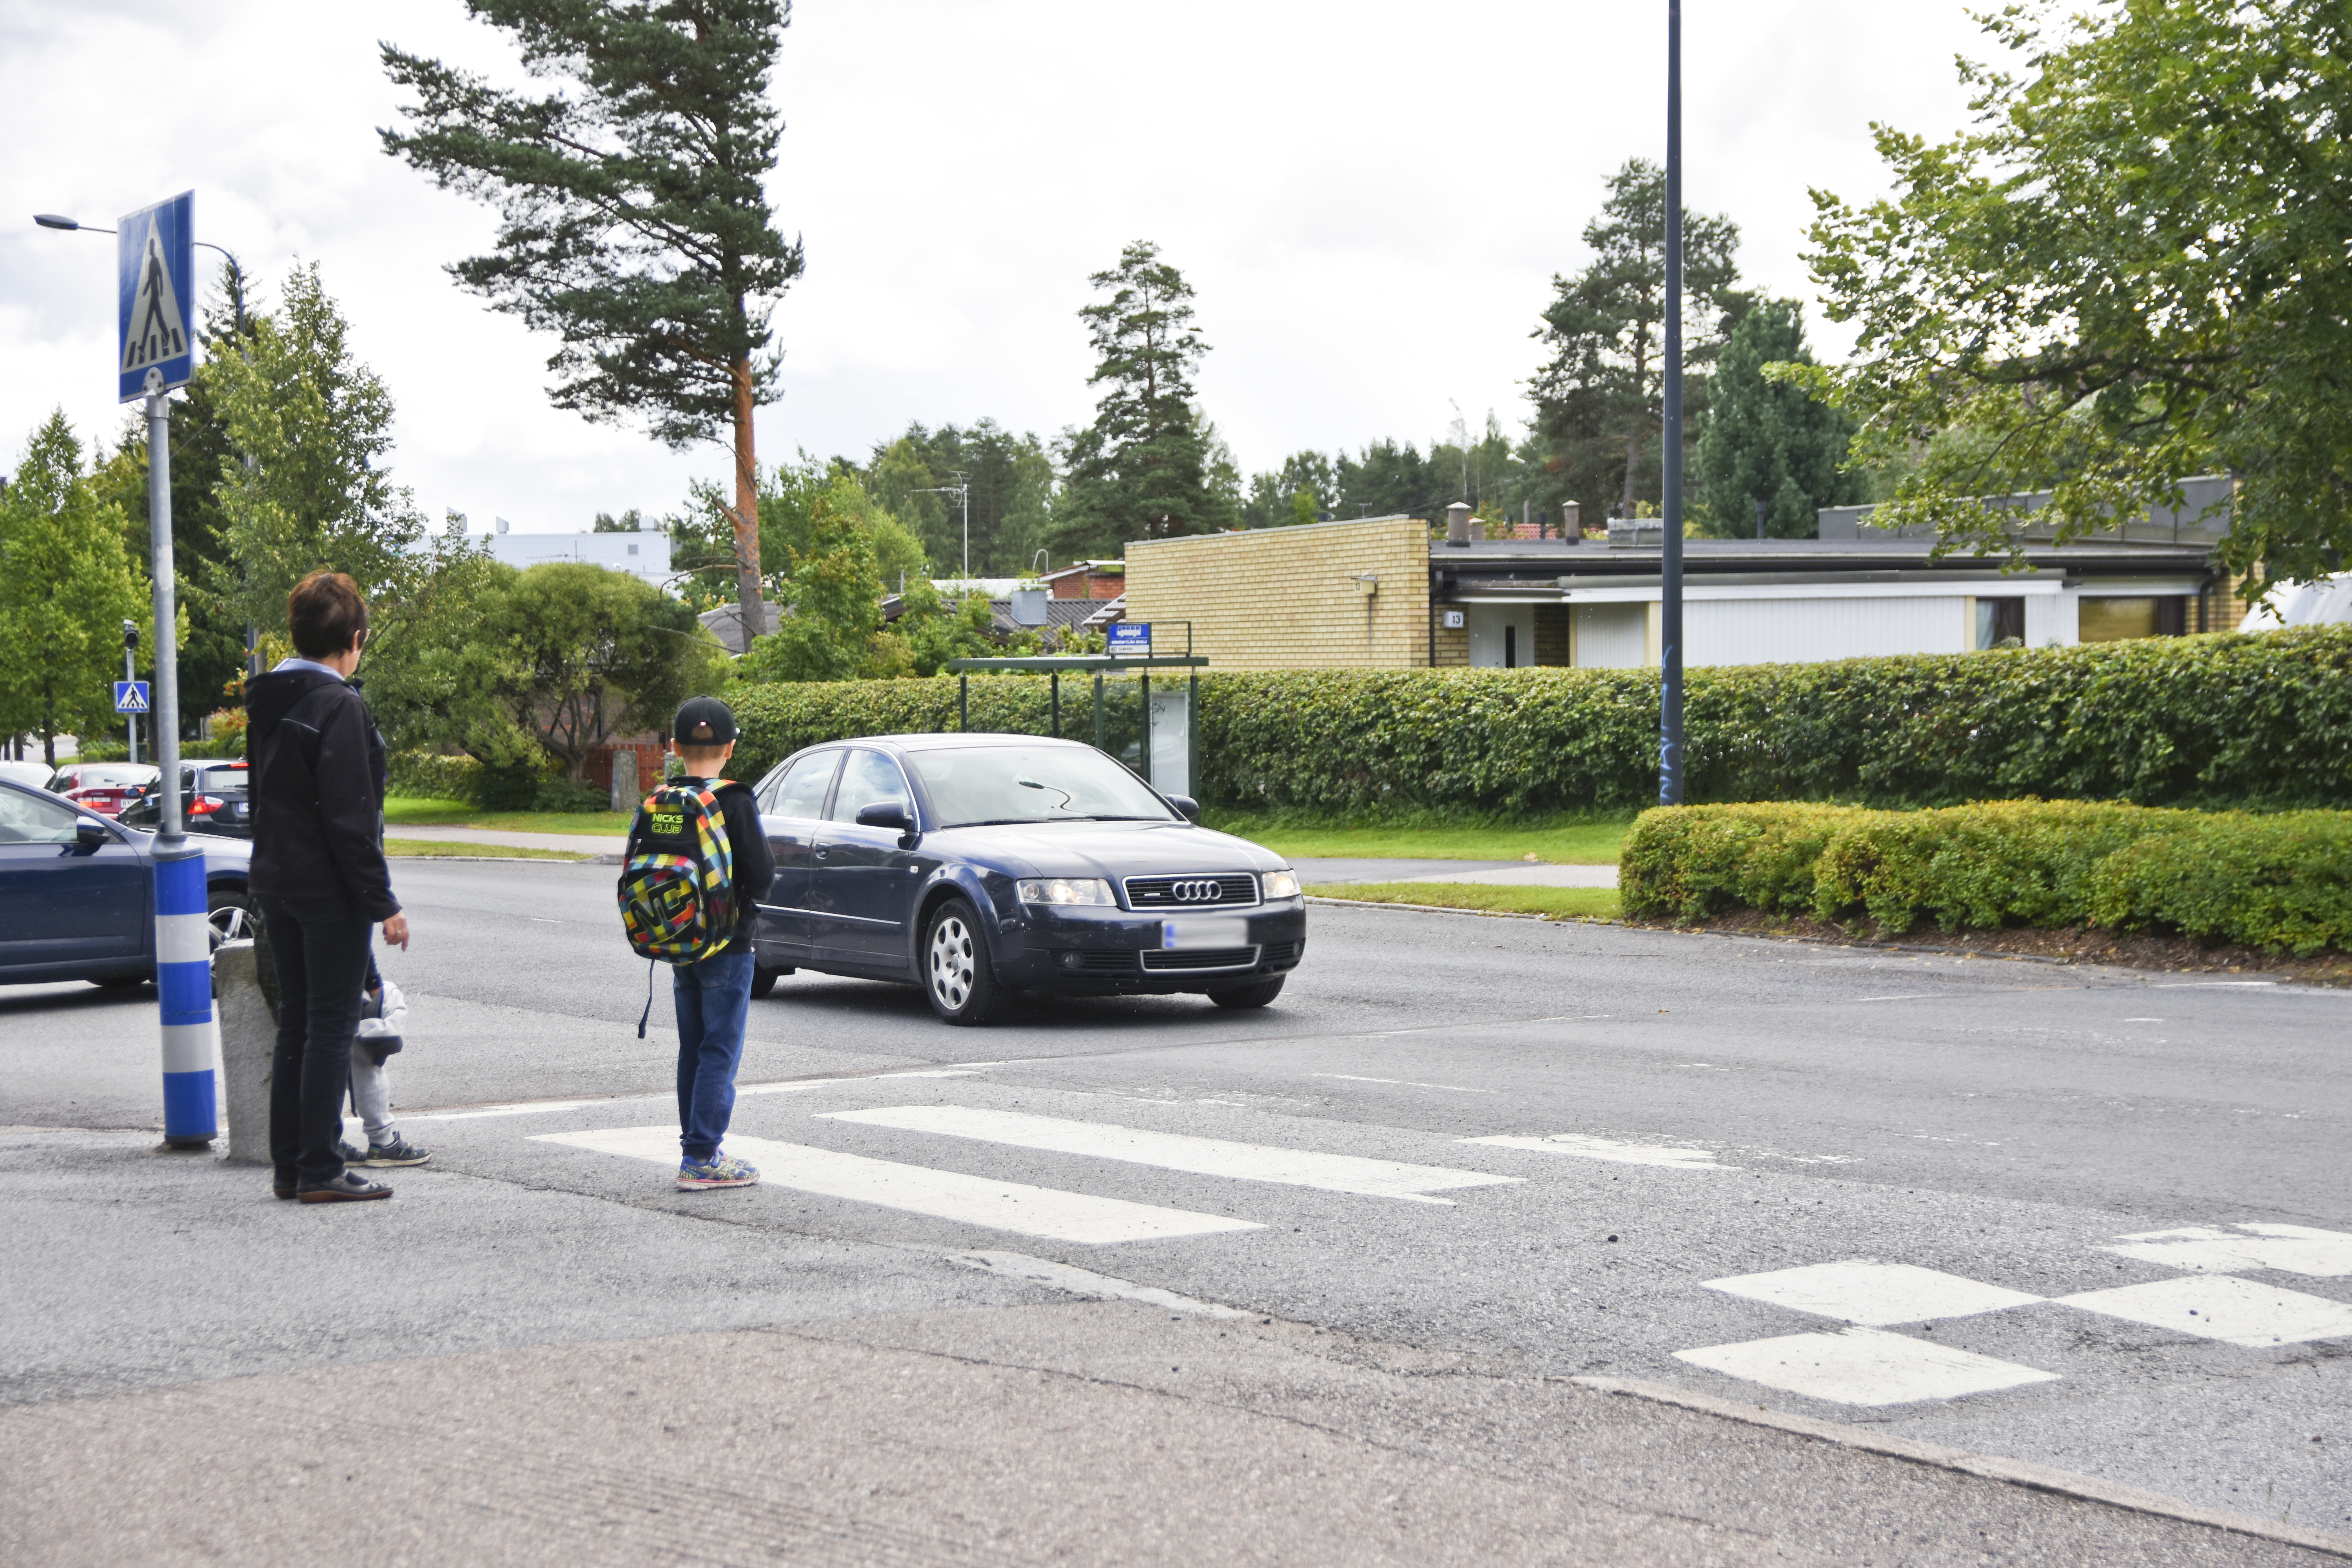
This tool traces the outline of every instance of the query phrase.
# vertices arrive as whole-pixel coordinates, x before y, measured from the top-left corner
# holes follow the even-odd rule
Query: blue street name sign
[[[149,682],[125,680],[114,682],[114,707],[117,713],[143,714],[151,711]]]
[[[119,353],[119,398],[128,402],[147,393],[150,372],[159,374],[162,390],[187,384],[193,374],[193,194],[192,190],[121,218],[118,226]]]
[[[1150,655],[1151,650],[1151,629],[1150,623],[1121,622],[1111,623],[1107,629],[1107,647],[1111,654]]]

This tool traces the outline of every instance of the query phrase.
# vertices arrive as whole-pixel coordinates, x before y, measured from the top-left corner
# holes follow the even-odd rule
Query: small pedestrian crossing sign
[[[138,680],[124,680],[114,682],[115,711],[127,714],[143,714],[150,711],[149,682]]]
[[[193,291],[193,192],[188,192],[121,218],[118,231],[119,341],[119,397],[124,401],[185,384],[193,377],[192,322],[187,312]],[[149,386],[151,373],[158,379],[154,386]]]

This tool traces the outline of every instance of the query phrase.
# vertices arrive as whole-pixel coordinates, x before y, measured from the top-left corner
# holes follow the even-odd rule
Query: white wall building
[[[649,531],[629,532],[526,533],[508,531],[489,533],[484,541],[494,558],[520,569],[553,561],[580,561],[630,573],[656,586],[665,586],[670,575],[670,540],[666,534]]]

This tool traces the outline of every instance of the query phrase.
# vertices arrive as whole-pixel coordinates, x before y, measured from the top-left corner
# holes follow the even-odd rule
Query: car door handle
[[[821,847],[814,850],[814,857],[817,859],[824,859],[827,858],[828,851],[824,848]]]

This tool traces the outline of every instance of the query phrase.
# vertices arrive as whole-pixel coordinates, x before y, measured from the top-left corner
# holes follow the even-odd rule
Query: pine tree
[[[56,766],[55,739],[60,732],[94,738],[120,722],[112,711],[112,682],[122,676],[122,622],[145,623],[152,608],[143,574],[137,573],[124,546],[126,520],[81,470],[81,448],[60,409],[37,428],[0,504],[0,733],[41,735],[46,762]]]
[[[729,436],[734,458],[733,542],[739,608],[744,626],[762,626],[754,408],[780,395],[770,322],[774,304],[803,268],[803,247],[777,232],[764,192],[782,126],[766,94],[790,8],[782,0],[469,0],[468,13],[514,35],[529,71],[562,84],[545,98],[502,90],[465,71],[384,45],[382,58],[393,80],[420,94],[408,114],[415,132],[381,132],[384,149],[448,186],[496,204],[503,223],[493,250],[450,268],[457,281],[562,343],[550,363],[554,404],[594,420],[642,419],[673,448]]]
[[[1727,338],[1709,385],[1709,405],[1696,447],[1696,484],[1712,533],[1744,537],[1753,532],[1756,501],[1766,502],[1765,535],[1777,538],[1814,537],[1821,507],[1852,504],[1863,499],[1863,476],[1843,471],[1853,426],[1851,418],[1791,382],[1767,379],[1766,364],[1814,363],[1805,342],[1801,306],[1795,300],[1760,300]]]
[[[1657,498],[1660,470],[1656,438],[1663,426],[1663,331],[1664,317],[1664,175],[1661,167],[1636,157],[1609,179],[1610,196],[1582,235],[1597,257],[1581,273],[1554,279],[1556,295],[1537,334],[1554,353],[1531,389],[1543,467],[1595,518],[1615,501],[1630,516],[1641,500]],[[1748,301],[1735,290],[1738,229],[1728,218],[1684,215],[1685,439],[1694,439],[1706,409],[1705,373]]]
[[[1193,324],[1192,289],[1150,241],[1127,245],[1116,268],[1091,276],[1089,283],[1104,298],[1080,310],[1099,361],[1088,384],[1105,387],[1093,424],[1067,437],[1065,492],[1052,529],[1056,553],[1071,558],[1117,554],[1127,540],[1216,531],[1238,521],[1234,498],[1212,481],[1207,453],[1195,417],[1192,374],[1209,348]]]

